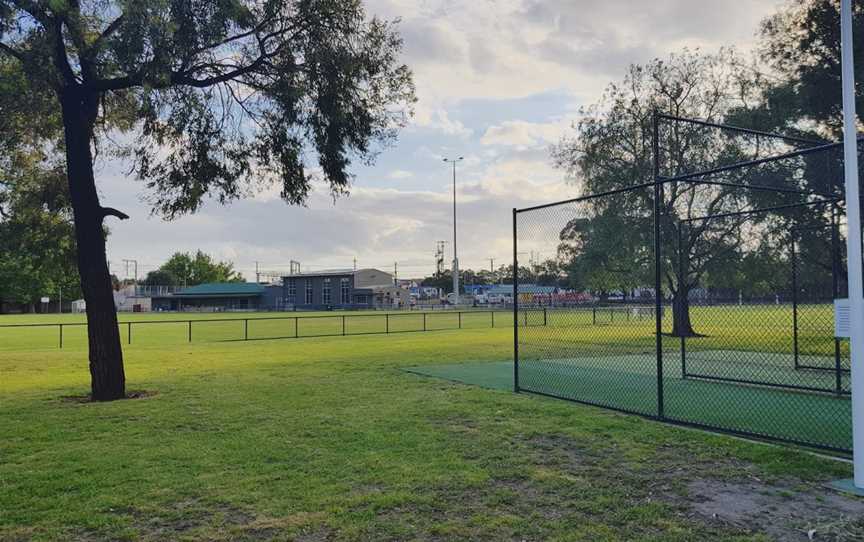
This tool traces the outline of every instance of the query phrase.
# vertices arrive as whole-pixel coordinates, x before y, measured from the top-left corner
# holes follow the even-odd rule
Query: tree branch
[[[101,207],[100,211],[102,214],[103,218],[109,216],[113,216],[118,218],[121,220],[126,220],[130,218],[128,215],[114,208],[108,207]]]
[[[5,53],[23,63],[24,61],[24,57],[23,53],[1,42],[0,43],[0,53]]]

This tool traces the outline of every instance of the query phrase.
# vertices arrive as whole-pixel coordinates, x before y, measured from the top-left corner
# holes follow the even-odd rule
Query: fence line
[[[193,319],[152,320],[117,322],[126,345],[133,345],[133,339],[142,333],[133,331],[133,327],[142,326],[181,324],[185,325],[186,342],[191,343],[197,336],[193,329],[209,324],[242,323],[242,331],[236,338],[224,338],[204,339],[200,342],[219,342],[261,340],[275,340],[300,338],[348,336],[492,328],[496,328],[496,314],[509,316],[513,313],[508,310],[477,310],[438,312],[432,313],[422,312],[288,316],[273,316],[248,318],[215,318]],[[73,327],[87,327],[87,322],[0,324],[0,329],[41,328],[57,328],[57,348],[64,349],[64,330]],[[525,326],[548,325],[547,308],[534,308],[519,311],[520,325]],[[255,336],[255,323],[288,322],[293,334]],[[416,326],[398,326],[400,320],[416,320]],[[476,316],[488,315],[488,319],[483,319],[478,322],[469,320],[468,316]],[[452,320],[453,325],[440,325],[440,320]],[[499,318],[498,326],[510,327],[511,322],[502,323]],[[331,323],[322,330],[322,322]],[[305,335],[303,322],[309,322],[305,327]],[[375,323],[379,324],[380,329],[375,328]]]

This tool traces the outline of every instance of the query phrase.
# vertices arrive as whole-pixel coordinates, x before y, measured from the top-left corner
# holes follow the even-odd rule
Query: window
[[[342,278],[340,282],[341,302],[343,304],[350,304],[351,300],[350,279],[346,278]]]
[[[305,304],[310,305],[313,303],[313,285],[311,279],[307,279],[305,283]]]
[[[289,304],[296,304],[296,279],[289,279],[287,283],[287,293],[286,302]]]
[[[322,304],[327,305],[331,305],[331,279],[326,277],[323,281],[322,296]]]

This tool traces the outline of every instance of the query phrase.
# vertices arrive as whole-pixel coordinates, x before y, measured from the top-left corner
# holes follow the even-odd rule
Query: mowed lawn
[[[0,350],[0,540],[407,540],[759,540],[805,536],[810,529],[833,540],[855,540],[864,534],[864,506],[823,489],[822,482],[851,475],[849,465],[788,447],[771,446],[656,423],[595,408],[533,396],[467,386],[405,372],[407,366],[509,360],[513,333],[507,328],[452,331],[254,341],[135,343],[125,351],[128,388],[142,397],[100,405],[81,400],[89,385],[85,349]],[[741,500],[747,510],[730,511],[729,502]]]

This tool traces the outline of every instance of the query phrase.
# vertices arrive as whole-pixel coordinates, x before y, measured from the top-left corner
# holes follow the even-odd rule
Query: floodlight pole
[[[452,180],[453,192],[453,241],[454,253],[452,265],[452,275],[454,298],[454,305],[459,305],[459,269],[457,247],[457,232],[456,209],[456,162],[463,161],[463,156],[454,159],[444,158],[443,161],[452,164],[453,170]]]
[[[858,171],[858,154],[855,101],[855,88],[852,27],[852,0],[841,0],[841,47],[844,136],[844,160],[847,220],[848,287],[850,314],[851,385],[852,396],[851,400],[854,474],[853,483],[856,488],[864,490],[864,288],[862,272],[862,245]]]

